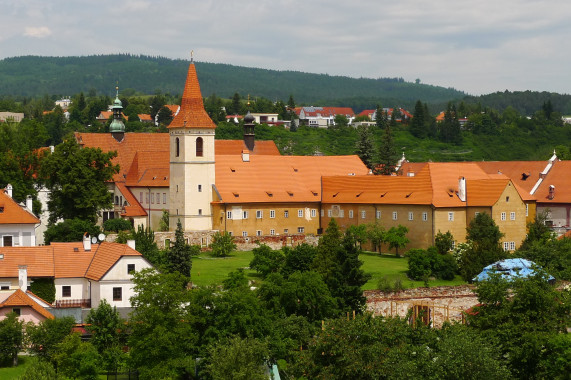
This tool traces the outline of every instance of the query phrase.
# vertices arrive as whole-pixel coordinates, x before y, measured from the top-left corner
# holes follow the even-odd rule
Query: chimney
[[[55,149],[55,146],[51,145],[49,146],[50,152],[50,153],[54,153]]]
[[[18,268],[19,288],[24,292],[28,291],[27,290],[27,281],[28,283],[27,274],[27,265],[19,265]]]
[[[463,202],[466,202],[466,181],[465,177],[461,177],[459,180],[458,189],[458,195],[459,199]]]
[[[554,199],[555,190],[555,186],[550,184],[549,189],[548,199],[552,200],[553,199]]]
[[[30,213],[33,209],[33,203],[32,196],[30,195],[28,195],[26,199],[26,207]]]
[[[136,250],[136,241],[134,240],[127,240],[127,246],[133,249],[134,250]]]
[[[11,184],[7,184],[6,189],[5,187],[5,192],[11,199],[13,195],[13,188]]]
[[[249,162],[250,160],[250,152],[247,150],[243,150],[242,153],[242,158],[243,162]]]
[[[83,247],[85,251],[91,251],[91,241],[90,236],[88,232],[86,232],[83,236]]]

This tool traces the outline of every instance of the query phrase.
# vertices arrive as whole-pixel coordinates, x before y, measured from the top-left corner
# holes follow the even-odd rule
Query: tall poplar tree
[[[390,175],[395,172],[398,161],[398,156],[393,138],[391,129],[389,125],[387,124],[384,131],[379,149],[379,155],[378,166],[374,169],[374,174],[386,175]]]

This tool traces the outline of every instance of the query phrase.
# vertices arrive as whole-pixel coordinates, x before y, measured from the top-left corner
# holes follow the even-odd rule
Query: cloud
[[[49,27],[42,26],[44,27],[26,27],[25,29],[24,36],[35,38],[44,38],[49,37],[52,33],[52,32]]]

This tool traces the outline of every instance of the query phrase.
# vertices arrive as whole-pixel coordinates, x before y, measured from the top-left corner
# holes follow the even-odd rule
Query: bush
[[[98,236],[101,232],[100,227],[92,223],[93,222],[75,218],[77,219],[69,219],[53,225],[49,225],[47,229],[44,233],[45,244],[47,245],[51,242],[76,242],[81,241],[85,232],[89,233],[90,236]]]
[[[55,297],[56,291],[55,286],[54,279],[48,278],[35,278],[31,283],[30,287],[30,291],[47,302],[52,303],[55,301]]]
[[[284,262],[285,258],[283,252],[279,250],[277,251],[272,250],[269,246],[264,244],[259,247],[253,249],[253,253],[254,257],[250,263],[250,268],[255,270],[259,273],[265,278],[268,274],[272,273],[279,272]]]
[[[125,219],[117,218],[113,218],[115,219],[110,219],[106,220],[103,224],[103,227],[104,231],[111,232],[128,231],[132,229],[134,229],[133,228],[130,221]]]
[[[456,261],[452,255],[446,254],[438,254],[434,247],[430,247],[428,250],[418,249],[412,249],[407,254],[409,257],[407,275],[414,280],[426,280],[432,276],[439,279],[450,280],[454,279],[457,268]]]
[[[395,279],[395,280],[392,284],[390,280],[387,276],[383,276],[383,277],[379,279],[377,287],[378,290],[385,292],[392,292],[392,291],[396,292],[400,291],[404,289],[404,287],[400,278]]]
[[[228,256],[232,251],[236,249],[236,245],[233,240],[233,236],[226,232],[220,233],[222,232],[216,232],[213,236],[213,242],[211,243],[212,253],[213,256],[220,257]]]

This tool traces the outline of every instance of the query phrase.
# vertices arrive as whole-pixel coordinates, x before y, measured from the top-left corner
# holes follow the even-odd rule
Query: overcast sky
[[[0,58],[27,55],[68,56],[116,53],[131,53],[189,59],[193,49],[195,60],[280,70],[291,70],[357,77],[401,77],[410,82],[418,78],[424,83],[455,88],[474,95],[500,91],[532,90],[571,93],[571,0],[540,0],[433,0],[429,1],[397,0],[240,0],[115,0],[0,0]]]

